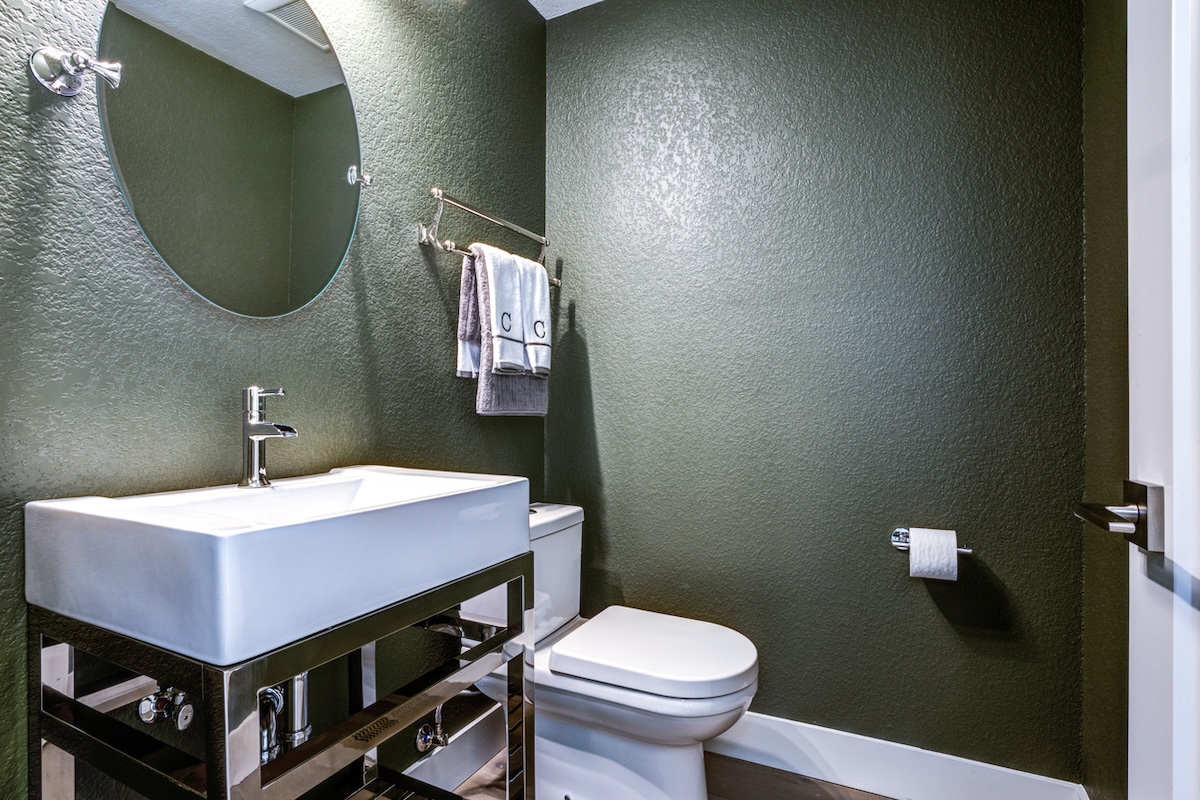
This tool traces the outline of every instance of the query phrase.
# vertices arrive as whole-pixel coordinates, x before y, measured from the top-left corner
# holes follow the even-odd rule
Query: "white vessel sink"
[[[266,488],[227,486],[117,498],[87,497],[32,502],[26,505],[26,599],[32,604],[219,666],[234,664],[528,551],[528,482],[525,478],[363,466],[335,469],[326,474],[275,480]]]

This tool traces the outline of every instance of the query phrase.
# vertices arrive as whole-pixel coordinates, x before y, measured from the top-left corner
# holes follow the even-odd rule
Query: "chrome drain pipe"
[[[278,757],[281,753],[299,746],[311,737],[312,729],[308,716],[309,704],[308,671],[299,674],[278,685],[262,690],[259,694],[261,764],[265,764]]]
[[[309,721],[309,705],[308,674],[307,670],[291,678],[280,685],[284,696],[283,718],[279,737],[284,750],[295,748],[309,739],[312,733],[312,727]]]
[[[278,738],[278,715],[283,707],[284,701],[283,694],[278,687],[270,687],[259,692],[260,744],[260,763],[265,765],[279,755],[281,750]]]

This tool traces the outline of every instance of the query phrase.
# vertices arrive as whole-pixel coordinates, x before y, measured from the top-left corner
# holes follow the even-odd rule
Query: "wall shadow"
[[[623,603],[624,595],[619,575],[606,568],[608,546],[603,479],[597,440],[590,367],[586,335],[577,319],[577,306],[573,300],[568,305],[566,327],[561,326],[561,289],[552,298],[552,330],[561,331],[555,338],[549,406],[546,429],[546,472],[545,495],[548,501],[582,506],[585,512],[582,576],[582,613],[589,616],[609,605]],[[564,263],[559,259],[554,273],[561,278]]]
[[[958,580],[954,582],[934,580],[924,580],[925,587],[934,603],[945,618],[961,633],[967,636],[997,640],[1015,641],[1023,638],[1014,608],[1003,584],[997,575],[978,557],[960,558]]]

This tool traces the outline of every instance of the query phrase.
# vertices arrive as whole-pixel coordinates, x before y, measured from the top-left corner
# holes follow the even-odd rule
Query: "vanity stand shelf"
[[[333,796],[352,799],[461,800],[457,794],[424,784],[376,762],[378,747],[493,671],[507,668],[508,799],[532,798],[532,718],[524,678],[525,663],[515,639],[523,630],[524,610],[532,607],[532,553],[527,553],[239,664],[223,667],[206,664],[35,606],[29,606],[28,647],[30,797],[57,800],[74,797],[74,761],[79,759],[147,797],[162,800],[293,800],[314,789],[326,793],[334,783],[351,789]],[[376,699],[375,641],[413,626],[442,631],[457,618],[456,605],[500,585],[507,587],[507,627],[487,630],[492,635],[384,698]],[[260,691],[343,656],[350,656],[350,716],[263,765],[260,756]],[[158,688],[187,692],[196,718],[178,736],[180,748],[112,715]],[[76,693],[72,666],[75,648],[140,676],[83,696]],[[193,737],[186,749],[204,753],[200,759],[181,748],[186,737]]]

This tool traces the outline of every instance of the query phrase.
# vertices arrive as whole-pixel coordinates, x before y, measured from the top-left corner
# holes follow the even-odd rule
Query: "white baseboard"
[[[726,733],[705,744],[705,750],[899,800],[1014,800],[1087,800],[1087,794],[1081,785],[913,747],[750,712]]]

